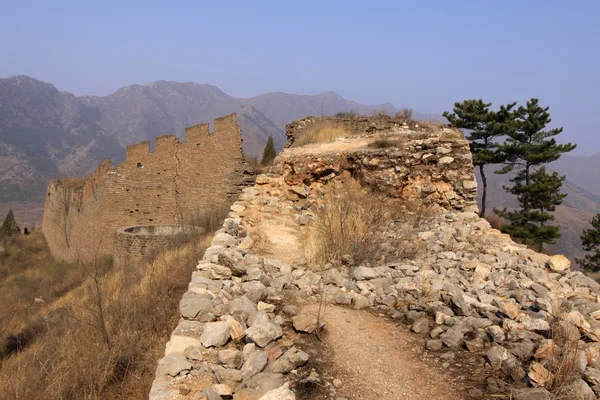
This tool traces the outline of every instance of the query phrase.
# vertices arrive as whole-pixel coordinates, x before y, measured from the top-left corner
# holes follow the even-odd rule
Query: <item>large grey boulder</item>
[[[288,350],[280,357],[266,366],[265,371],[273,373],[287,373],[303,365],[308,362],[309,356],[308,354],[294,347]]]
[[[169,375],[170,376],[176,376],[183,372],[185,374],[194,367],[190,361],[182,354],[178,353],[174,353],[166,356],[159,360],[156,375],[158,377]]]
[[[508,359],[509,355],[508,351],[503,347],[498,345],[494,345],[486,354],[486,356],[491,365],[494,370],[498,370],[502,367],[502,362]]]
[[[597,400],[597,398],[590,386],[582,379],[576,379],[576,380],[567,385],[564,389],[563,392],[568,399],[587,400]]]
[[[230,325],[225,321],[218,321],[205,324],[204,330],[200,338],[202,345],[207,348],[212,346],[217,347],[223,346],[229,341],[230,337]]]
[[[527,388],[525,389],[517,389],[512,391],[512,396],[514,400],[552,400],[553,398],[552,393],[548,392],[545,388]]]
[[[214,317],[211,313],[213,306],[213,302],[202,295],[192,292],[186,292],[182,297],[180,304],[180,312],[182,316],[187,319],[202,321],[204,322],[212,320]]]
[[[294,393],[285,385],[283,386],[272,390],[263,395],[257,400],[295,400],[296,398]]]
[[[261,348],[266,346],[274,340],[280,338],[283,334],[281,327],[277,324],[271,321],[267,321],[260,324],[255,324],[249,328],[245,330],[246,336],[246,340],[250,342],[254,343]]]
[[[246,380],[252,377],[260,372],[262,372],[267,363],[268,359],[268,352],[264,351],[257,350],[252,353],[244,363],[241,369],[241,373],[244,380]]]

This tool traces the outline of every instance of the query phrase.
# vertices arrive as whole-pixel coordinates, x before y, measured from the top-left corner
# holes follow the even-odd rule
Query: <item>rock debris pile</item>
[[[181,322],[173,333],[160,362],[150,398],[155,400],[176,398],[239,399],[295,399],[290,383],[310,357],[286,332],[315,332],[318,322],[315,316],[298,314],[297,303],[322,301],[372,311],[408,325],[415,334],[426,336],[425,349],[432,354],[467,352],[481,356],[481,368],[489,376],[479,389],[469,392],[470,397],[512,393],[513,399],[596,399],[600,392],[600,284],[580,272],[571,270],[569,261],[562,256],[546,256],[519,245],[471,212],[472,180],[460,166],[458,174],[449,164],[435,182],[421,174],[431,166],[417,162],[416,173],[400,168],[424,157],[412,157],[410,162],[393,156],[394,149],[375,150],[388,155],[384,163],[378,155],[365,156],[363,148],[361,154],[305,157],[286,150],[269,173],[257,177],[255,186],[244,190],[195,271],[180,304]],[[336,179],[349,169],[363,168],[369,187],[380,185],[402,199],[402,181],[411,187],[410,195],[430,197],[438,210],[407,229],[406,222],[391,220],[382,235],[381,257],[357,264],[348,256],[340,266],[309,267],[302,259],[288,262],[255,254],[257,220],[301,231],[310,225],[327,182]],[[435,163],[450,157],[442,148],[464,148],[437,142],[424,147],[442,155]],[[417,246],[419,250],[405,257],[399,246]],[[397,241],[410,228],[411,241]],[[449,175],[454,176],[456,184],[449,182]]]

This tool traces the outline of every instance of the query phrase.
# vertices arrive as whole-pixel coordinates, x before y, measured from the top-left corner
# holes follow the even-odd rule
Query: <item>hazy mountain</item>
[[[297,95],[278,92],[267,93],[248,99],[238,99],[243,103],[248,104],[259,110],[279,128],[284,129],[285,125],[295,120],[309,116],[332,115],[338,112],[345,111],[351,111],[363,115],[370,115],[374,112],[383,111],[393,115],[399,110],[392,103],[387,103],[373,106],[360,104],[353,101],[348,101],[338,94],[332,91],[312,96],[308,95]],[[419,120],[442,121],[443,117],[439,115],[414,112],[413,117]]]
[[[268,93],[245,99],[231,97],[214,86],[197,84],[160,81],[145,85],[126,86],[107,96],[91,96],[77,97],[69,93],[59,91],[52,85],[23,75],[0,80],[0,218],[12,207],[21,223],[40,222],[42,214],[46,181],[61,176],[84,176],[90,173],[104,157],[109,157],[117,164],[123,159],[125,146],[171,132],[183,138],[184,128],[199,123],[211,122],[215,118],[234,112],[238,112],[238,120],[243,132],[244,152],[251,156],[260,156],[269,136],[273,136],[277,150],[281,149],[285,142],[285,125],[293,120],[311,115],[330,115],[340,111],[351,111],[368,115],[381,109],[393,114],[398,110],[390,103],[372,106],[364,105],[347,100],[332,91],[313,96],[288,94],[280,92]],[[572,256],[580,254],[579,235],[595,213],[600,212],[600,154],[590,157],[564,156],[551,167],[569,178],[564,187],[569,195],[556,214],[564,236],[554,250]],[[502,184],[507,182],[508,177],[495,175],[490,168],[490,204],[488,208],[515,206],[514,199],[501,189]],[[415,113],[415,119],[442,120],[440,116]]]
[[[186,83],[159,81],[146,85],[132,85],[124,87],[107,96],[87,96],[79,97],[58,90],[52,85],[24,75],[0,80],[0,215],[4,215],[9,206],[23,211],[35,209],[35,216],[27,217],[28,221],[41,219],[41,209],[47,180],[61,176],[68,177],[88,175],[104,157],[109,157],[117,164],[123,159],[126,146],[172,132],[182,138],[185,127],[201,123],[211,122],[216,118],[234,112],[238,113],[238,121],[242,129],[244,141],[243,146],[245,154],[260,157],[269,136],[273,136],[276,148],[280,151],[285,143],[285,125],[295,119],[312,115],[331,114],[341,111],[354,111],[361,114],[370,114],[375,110],[398,111],[392,104],[369,106],[346,100],[333,91],[313,96],[302,96],[278,92],[264,94],[248,99],[233,98],[214,86]]]
[[[87,172],[108,155],[118,159],[124,155],[124,148],[112,138],[104,134],[100,124],[101,116],[96,108],[87,105],[71,94],[59,91],[53,86],[25,76],[18,76],[6,79],[0,79],[0,202],[11,200],[24,200],[28,197],[44,194],[44,182],[48,179],[60,176],[72,176]]]
[[[562,191],[568,194],[555,213],[556,222],[561,228],[561,237],[555,246],[550,246],[550,252],[564,254],[574,262],[576,257],[582,257],[584,253],[581,247],[580,237],[583,229],[589,228],[589,222],[600,210],[600,197],[576,184],[570,180],[571,176],[567,175],[568,179],[563,184]],[[510,175],[498,175],[493,172],[496,168],[491,166],[485,170],[488,178],[488,194],[487,215],[493,215],[493,208],[513,208],[518,206],[514,197],[503,189],[503,185],[511,186],[509,181]],[[480,177],[477,173],[478,182],[481,186]],[[481,197],[481,191],[479,191],[479,201]]]
[[[600,196],[600,153],[588,157],[584,156],[564,155],[558,160],[550,165],[551,169],[555,170],[560,173],[567,176],[569,180],[581,187],[598,196]]]

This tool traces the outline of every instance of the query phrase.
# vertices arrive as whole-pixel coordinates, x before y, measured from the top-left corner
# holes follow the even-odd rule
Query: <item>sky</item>
[[[396,107],[409,107],[420,112],[440,114],[452,108],[454,102],[470,98],[481,98],[497,106],[514,101],[523,104],[532,97],[539,98],[542,105],[549,106],[554,126],[565,127],[560,140],[578,143],[578,154],[600,153],[600,23],[600,1],[507,0],[503,1],[450,0],[392,1],[313,0],[245,1],[122,1],[48,1],[0,0],[0,78],[24,74],[54,84],[58,89],[81,95],[105,95],[132,83],[146,84],[157,80],[186,81],[212,84],[234,97],[251,97],[265,92],[278,91],[300,94],[316,94],[332,90],[350,100],[365,104],[393,103]]]

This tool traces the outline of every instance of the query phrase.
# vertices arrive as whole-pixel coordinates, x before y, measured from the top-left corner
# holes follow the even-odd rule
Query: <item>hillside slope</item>
[[[551,252],[564,254],[573,261],[576,257],[582,257],[584,253],[581,248],[580,237],[582,230],[588,228],[589,222],[596,213],[600,212],[600,197],[584,189],[570,180],[570,175],[562,188],[563,192],[568,194],[562,205],[558,207],[555,214],[556,220],[561,229],[561,236],[556,245],[549,247]],[[488,180],[488,194],[487,215],[493,215],[493,208],[516,207],[517,203],[513,196],[505,191],[501,186],[510,184],[508,175],[498,175],[493,173],[494,167],[486,168]],[[481,202],[481,190],[479,190],[477,201]],[[477,178],[481,189],[481,179],[477,172]]]

